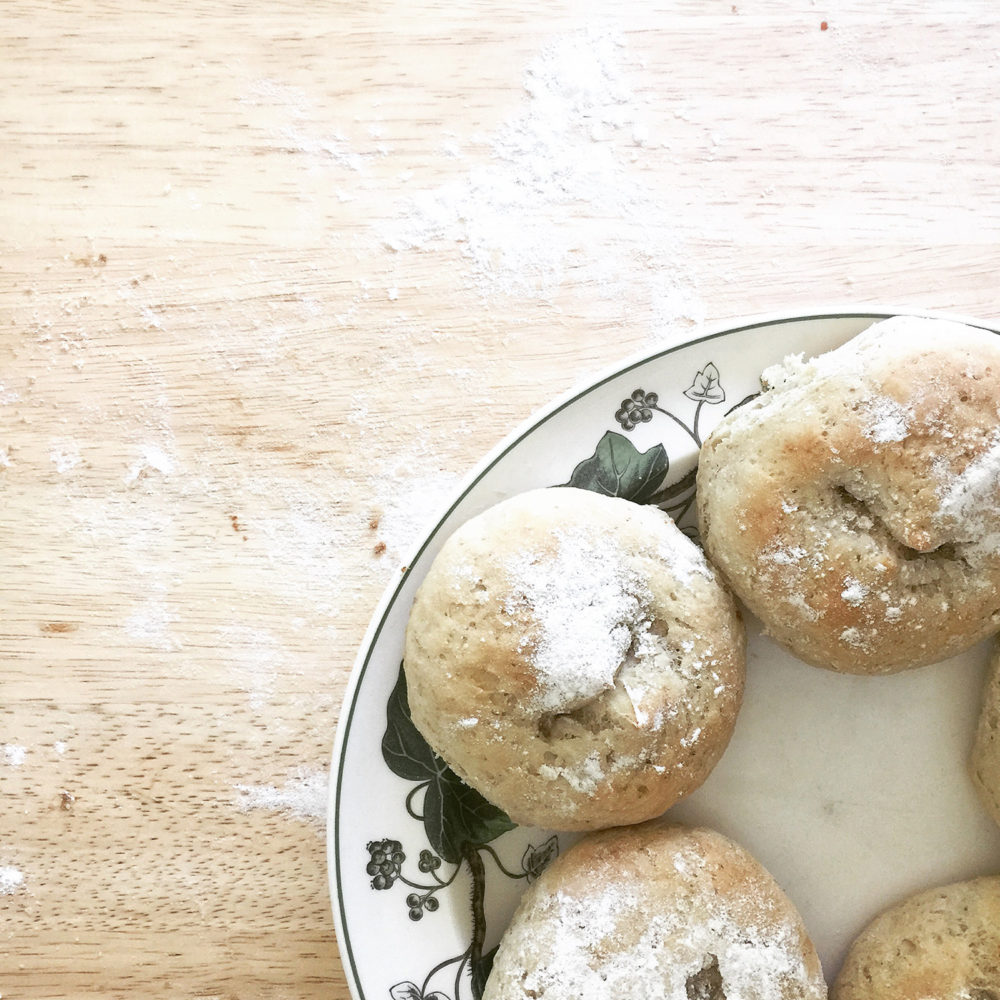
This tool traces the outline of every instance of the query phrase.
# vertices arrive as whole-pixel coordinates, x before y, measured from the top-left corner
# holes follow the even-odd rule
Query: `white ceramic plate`
[[[842,313],[765,320],[725,329],[632,362],[543,411],[481,462],[417,552],[401,580],[386,594],[370,628],[350,681],[334,750],[327,851],[335,920],[346,977],[357,1000],[477,1000],[495,947],[522,890],[570,837],[516,827],[464,786],[430,752],[409,722],[399,681],[405,623],[415,590],[447,535],[459,524],[505,497],[531,488],[568,483],[624,490],[667,507],[688,528],[698,443],[729,408],[759,390],[759,373],[791,353],[813,355],[837,346],[889,313]],[[879,909],[914,890],[1000,869],[1000,833],[979,806],[965,769],[987,657],[986,643],[945,663],[890,677],[846,677],[803,665],[774,646],[750,620],[747,690],[736,730],[724,758],[701,789],[669,812],[679,821],[712,826],[742,843],[772,872],[800,909],[831,978],[852,938]]]

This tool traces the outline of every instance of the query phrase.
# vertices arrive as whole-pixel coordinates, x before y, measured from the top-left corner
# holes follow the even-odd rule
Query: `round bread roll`
[[[416,594],[406,631],[404,665],[412,720],[434,750],[469,784],[519,823],[561,830],[582,830],[638,822],[658,815],[703,782],[727,745],[741,701],[745,666],[745,637],[735,603],[697,548],[661,510],[570,487],[529,491],[499,504],[461,526],[445,543]]]
[[[653,823],[590,834],[555,861],[525,893],[497,951],[483,1000],[622,1000],[825,1000],[827,992],[818,957],[796,910],[766,870],[742,848],[714,831]]]
[[[722,420],[702,448],[697,480],[700,531],[708,556],[773,638],[808,663],[852,673],[890,673],[941,660],[1000,628],[1000,336],[952,322],[898,316],[876,324],[840,348],[805,363],[799,356],[764,374],[765,392]]]
[[[852,945],[831,992],[831,1000],[1000,1000],[1000,877],[984,877],[922,892],[888,909],[870,923]]]
[[[973,783],[984,806],[996,822],[1000,825],[1000,645],[995,643],[985,685],[980,713],[970,761]]]

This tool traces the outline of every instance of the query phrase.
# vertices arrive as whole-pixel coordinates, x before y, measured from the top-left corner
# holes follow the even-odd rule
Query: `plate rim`
[[[351,668],[337,720],[330,763],[326,820],[327,881],[339,957],[352,1000],[366,1000],[347,930],[340,874],[339,852],[340,840],[339,810],[344,771],[344,751],[350,732],[359,692],[374,650],[390,612],[411,574],[413,567],[445,521],[489,470],[533,431],[586,394],[640,366],[696,344],[765,327],[824,320],[867,319],[876,322],[898,316],[943,320],[960,323],[1000,335],[1000,329],[984,320],[956,312],[900,306],[851,304],[839,306],[832,304],[805,312],[776,311],[709,323],[666,347],[636,352],[613,364],[604,366],[590,379],[586,376],[545,405],[537,408],[491,447],[460,480],[438,512],[412,544],[401,575],[388,583],[373,611]]]

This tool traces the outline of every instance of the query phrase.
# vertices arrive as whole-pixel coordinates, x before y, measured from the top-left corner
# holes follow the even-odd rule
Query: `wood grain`
[[[836,301],[956,311],[998,321],[998,16],[990,4],[832,3],[492,3],[17,3],[0,12],[0,332],[0,691],[0,863],[24,878],[1,902],[0,994],[12,997],[348,997],[330,919],[320,787],[352,661],[373,608],[435,510],[469,465],[538,406],[623,356],[688,336],[704,322]],[[572,87],[554,53],[567,38],[586,54],[609,37],[621,124],[569,119],[564,134],[539,102],[549,93],[571,109]],[[505,205],[481,177],[522,184],[521,233],[550,230],[506,261],[489,239],[485,209]],[[502,145],[505,134],[582,150],[568,197],[557,200],[532,151]],[[586,187],[582,164],[591,156],[621,190]],[[435,202],[452,211],[436,236],[415,207]]]

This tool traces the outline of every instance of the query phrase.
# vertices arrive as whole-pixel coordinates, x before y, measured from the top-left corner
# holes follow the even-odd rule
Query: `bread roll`
[[[852,673],[890,673],[937,661],[961,651],[1000,628],[1000,337],[980,329],[938,320],[898,317],[876,324],[840,348],[809,362],[791,358],[783,368],[765,373],[766,390],[756,400],[726,416],[703,445],[697,479],[700,532],[709,557],[773,638],[808,663]]]
[[[459,528],[441,549],[416,594],[406,632],[404,666],[413,721],[435,751],[468,783],[519,823],[561,830],[583,830],[637,822],[656,816],[702,783],[721,755],[730,737],[742,696],[745,661],[745,637],[735,604],[695,545],[659,510],[573,488],[534,490],[502,502]]]
[[[499,946],[483,1000],[624,1000],[826,1000],[826,989],[818,958],[795,908],[764,868],[739,846],[714,831],[653,823],[590,834],[555,861],[525,894]]]
[[[884,911],[857,937],[831,990],[831,1000],[1000,1000],[1000,877],[984,877],[922,892]]]

